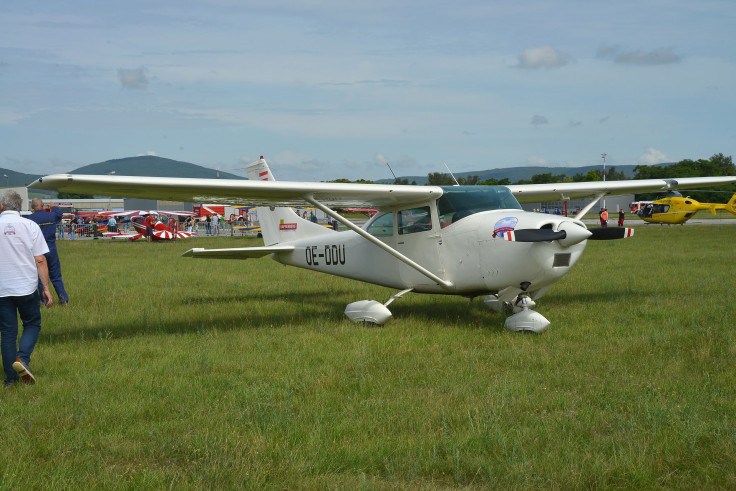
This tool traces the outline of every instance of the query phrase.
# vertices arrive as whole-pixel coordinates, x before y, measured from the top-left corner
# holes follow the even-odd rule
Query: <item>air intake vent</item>
[[[570,263],[571,253],[555,253],[554,258],[553,267],[569,267]]]

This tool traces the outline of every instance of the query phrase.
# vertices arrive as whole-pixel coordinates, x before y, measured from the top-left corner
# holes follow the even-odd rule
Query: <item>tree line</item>
[[[713,176],[736,176],[736,168],[731,157],[719,153],[714,155],[709,159],[692,160],[688,159],[668,165],[637,165],[634,169],[633,179],[654,179]],[[603,181],[603,169],[592,169],[585,173],[577,173],[571,176],[564,174],[543,173],[532,175],[531,179],[522,179],[512,183],[508,178],[498,179],[489,179],[481,181],[479,175],[473,175],[457,178],[457,185],[500,185],[523,184],[539,184],[569,182],[580,182]],[[731,185],[702,191],[687,191],[687,195],[699,201],[706,202],[716,202],[725,201],[717,194],[725,192],[734,193]],[[428,174],[428,180],[426,185],[445,186],[456,184],[455,179],[448,173],[434,172]],[[606,180],[629,180],[623,171],[617,171],[614,165],[606,170]],[[661,193],[647,193],[636,196],[642,200],[653,200],[661,197]],[[410,182],[405,178],[396,178],[393,184],[412,185],[418,185],[415,181]],[[345,179],[339,179],[332,182],[373,183],[367,180],[352,181]]]

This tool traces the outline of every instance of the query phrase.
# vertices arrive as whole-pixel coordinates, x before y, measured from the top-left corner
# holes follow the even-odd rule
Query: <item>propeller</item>
[[[614,240],[632,237],[634,234],[634,229],[623,227],[602,227],[600,228],[587,229],[593,234],[588,240]]]
[[[559,231],[559,232],[549,229],[520,229],[516,230],[499,232],[497,236],[507,241],[526,242],[540,242],[563,239],[567,236],[566,231]]]
[[[497,237],[507,241],[524,242],[542,242],[555,240],[559,240],[563,246],[568,246],[587,240],[612,240],[626,238],[630,237],[634,235],[634,229],[630,228],[618,227],[585,229],[574,224],[571,226],[560,225],[565,229],[557,231],[548,228],[542,229],[521,229],[498,232]]]

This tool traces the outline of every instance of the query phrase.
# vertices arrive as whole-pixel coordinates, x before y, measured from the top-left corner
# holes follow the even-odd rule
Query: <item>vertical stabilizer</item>
[[[271,207],[257,206],[256,210],[264,242],[268,246],[304,238],[331,233],[332,230],[302,218],[289,207]],[[249,180],[271,181],[275,180],[265,159],[261,156],[259,160],[248,165],[246,169]]]

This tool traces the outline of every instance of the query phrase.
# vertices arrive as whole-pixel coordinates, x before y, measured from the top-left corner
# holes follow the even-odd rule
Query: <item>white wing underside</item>
[[[333,183],[306,183],[300,182],[144,177],[57,174],[40,178],[28,187],[36,189],[61,190],[80,193],[202,203],[238,204],[245,203],[264,206],[301,206],[310,204],[312,199],[331,207],[360,207],[379,208],[409,205],[440,197],[443,193],[442,188],[433,186]],[[571,183],[512,185],[507,186],[521,203],[591,197],[602,193],[610,195],[694,188],[722,185],[736,182],[736,176],[722,177],[707,177]]]

